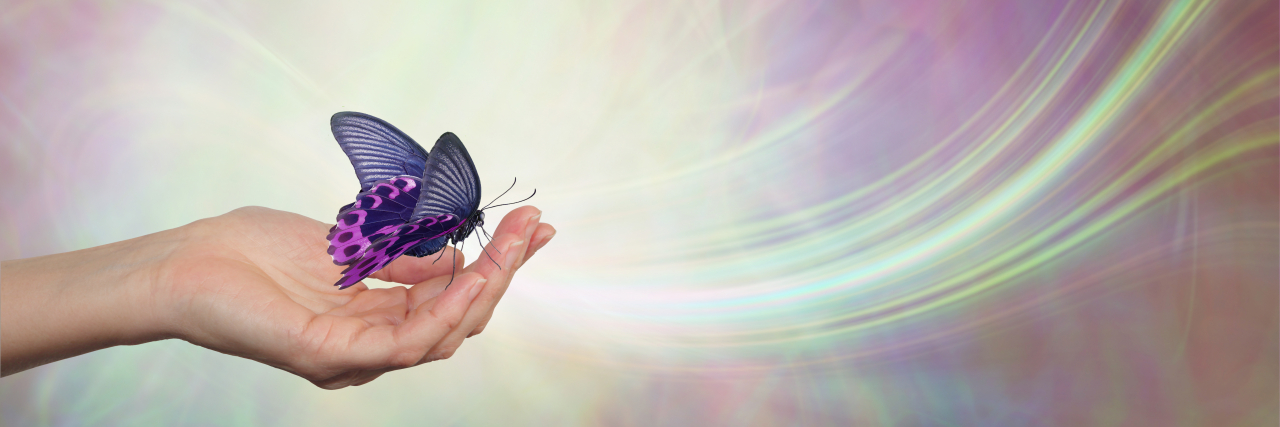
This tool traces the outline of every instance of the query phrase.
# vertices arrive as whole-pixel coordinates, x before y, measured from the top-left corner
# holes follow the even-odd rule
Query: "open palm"
[[[343,267],[334,265],[326,252],[329,225],[292,213],[262,208],[244,208],[194,224],[187,238],[193,241],[171,259],[163,273],[171,286],[156,291],[175,308],[173,335],[213,350],[257,360],[304,377],[322,388],[337,388],[369,382],[388,371],[450,357],[466,337],[481,332],[508,285],[512,274],[554,235],[554,227],[539,223],[540,211],[528,206],[511,211],[496,229],[487,250],[494,259],[484,256],[464,268],[462,254],[447,246],[439,262],[434,258],[401,257],[370,277],[410,286],[370,290],[363,282],[341,291],[334,286]]]

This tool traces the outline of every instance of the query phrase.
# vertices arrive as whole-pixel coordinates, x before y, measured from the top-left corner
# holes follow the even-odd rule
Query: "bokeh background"
[[[514,177],[561,232],[517,277],[488,329],[448,360],[390,374],[362,387],[327,392],[283,371],[174,340],[108,349],[0,379],[0,424],[16,426],[125,425],[692,425],[1275,426],[1278,421],[1280,203],[1278,199],[1278,8],[1276,1],[646,1],[430,2],[5,0],[0,13],[0,260],[29,257],[103,244],[178,226],[247,205],[268,206],[328,221],[359,187],[326,122],[332,113],[352,109],[384,118],[423,142],[452,130],[468,144],[491,198]]]

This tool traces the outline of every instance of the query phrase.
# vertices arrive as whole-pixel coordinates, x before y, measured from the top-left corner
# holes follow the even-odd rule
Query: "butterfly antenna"
[[[515,202],[507,203],[491,206],[493,208],[520,203],[527,200],[531,199],[535,194],[536,196],[536,188],[533,193],[529,196],[524,199]],[[488,206],[484,209],[491,208]]]
[[[517,179],[518,178],[513,178],[513,183],[509,188],[480,210],[483,210],[487,208],[495,202],[512,189],[516,183]]]

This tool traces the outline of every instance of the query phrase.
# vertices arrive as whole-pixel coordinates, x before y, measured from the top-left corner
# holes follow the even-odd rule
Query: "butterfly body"
[[[475,166],[461,141],[453,134],[447,132],[440,137],[429,153],[404,133],[384,121],[361,113],[341,112],[332,116],[331,127],[335,138],[351,161],[362,186],[356,201],[341,208],[335,224],[326,238],[330,243],[327,251],[335,264],[348,266],[336,286],[343,288],[353,285],[402,255],[422,257],[440,252],[447,244],[461,242],[483,223],[484,213],[479,207],[480,185]]]

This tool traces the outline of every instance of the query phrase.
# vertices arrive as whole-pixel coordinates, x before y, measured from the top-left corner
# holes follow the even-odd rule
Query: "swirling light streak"
[[[96,245],[178,225],[251,203],[327,218],[349,199],[355,185],[324,124],[334,110],[366,111],[385,117],[421,139],[449,129],[466,139],[489,189],[516,177],[540,190],[534,201],[561,233],[519,276],[485,334],[468,341],[454,360],[392,374],[360,388],[325,393],[271,368],[172,342],[106,350],[0,380],[0,417],[6,425],[191,424],[265,425],[406,424],[708,425],[801,423],[808,425],[1200,425],[1275,424],[1277,340],[1276,269],[1280,236],[1277,4],[1263,1],[1133,0],[1026,2],[673,2],[485,4],[439,2],[335,7],[319,4],[122,2],[19,2],[0,10],[0,77],[1,187],[11,201],[0,204],[0,252],[7,259]]]

